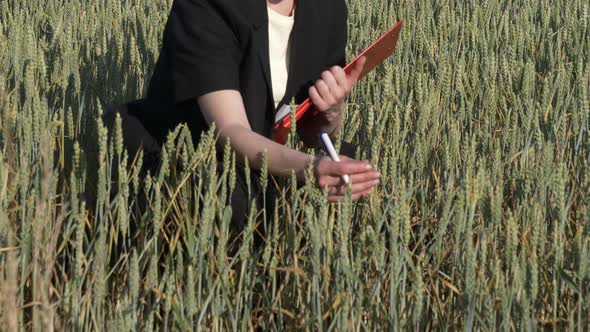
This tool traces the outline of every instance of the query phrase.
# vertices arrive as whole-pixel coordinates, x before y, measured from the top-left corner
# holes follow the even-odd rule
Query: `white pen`
[[[330,156],[333,161],[340,162],[340,159],[338,154],[335,149],[333,144],[329,136],[324,130],[320,131],[320,140],[322,144],[322,146],[325,152]],[[342,176],[342,180],[348,185],[350,182],[349,176],[345,174],[345,175]]]

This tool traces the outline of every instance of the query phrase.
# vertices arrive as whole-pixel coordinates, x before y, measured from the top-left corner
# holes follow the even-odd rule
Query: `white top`
[[[294,23],[294,14],[291,16],[285,16],[267,7],[268,11],[269,25],[269,52],[271,76],[273,95],[276,108],[285,95],[288,78],[290,38]]]

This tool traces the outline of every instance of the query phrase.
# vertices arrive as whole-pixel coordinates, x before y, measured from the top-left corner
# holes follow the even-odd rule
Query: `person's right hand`
[[[350,179],[351,192],[353,201],[368,196],[371,192],[379,183],[381,174],[372,168],[368,161],[357,161],[344,156],[340,156],[341,162],[335,162],[328,157],[324,156],[316,159],[314,169],[318,184],[322,189],[328,192],[328,200],[331,202],[337,202],[344,199],[348,185],[342,180],[342,175],[348,175]]]

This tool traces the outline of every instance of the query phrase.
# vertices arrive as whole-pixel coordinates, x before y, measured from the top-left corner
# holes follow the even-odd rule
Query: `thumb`
[[[367,61],[366,57],[364,56],[363,56],[356,61],[352,69],[348,75],[347,75],[350,85],[351,86],[355,85],[358,81],[362,73],[364,68]]]

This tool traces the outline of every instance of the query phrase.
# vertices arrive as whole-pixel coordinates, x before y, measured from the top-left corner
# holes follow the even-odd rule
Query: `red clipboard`
[[[358,59],[365,55],[367,60],[363,70],[358,80],[363,78],[370,72],[392,55],[396,48],[399,37],[404,21],[399,21],[394,26],[360,54],[343,69],[348,75]],[[276,122],[274,128],[274,140],[281,144],[285,144],[291,127],[291,118],[290,113]],[[300,121],[303,117],[310,118],[317,114],[316,110],[312,108],[312,102],[308,97],[295,111],[295,115],[297,126],[300,127],[304,121]],[[308,112],[311,108],[312,112]]]

